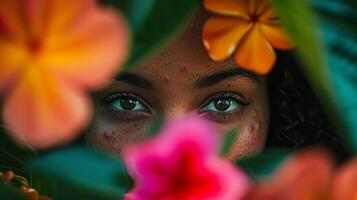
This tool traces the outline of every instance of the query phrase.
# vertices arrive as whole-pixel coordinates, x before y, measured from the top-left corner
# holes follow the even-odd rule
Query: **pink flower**
[[[218,157],[219,147],[219,139],[217,134],[213,130],[211,125],[201,119],[190,117],[188,118],[172,122],[165,126],[157,137],[132,146],[125,149],[123,153],[125,162],[129,173],[134,181],[134,187],[125,197],[125,199],[132,200],[190,200],[213,199],[236,200],[241,198],[248,189],[249,183],[246,176],[227,161]]]

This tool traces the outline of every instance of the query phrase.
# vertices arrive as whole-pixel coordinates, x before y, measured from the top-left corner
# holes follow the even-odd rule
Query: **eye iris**
[[[226,99],[218,99],[220,100],[215,100],[214,103],[214,107],[219,111],[223,111],[227,110],[230,106],[231,105],[231,101]]]
[[[128,110],[133,110],[136,106],[138,103],[138,101],[132,99],[126,98],[124,98],[120,100],[120,104],[123,109]]]

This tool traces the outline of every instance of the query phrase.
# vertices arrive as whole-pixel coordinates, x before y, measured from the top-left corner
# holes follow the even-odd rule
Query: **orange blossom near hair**
[[[204,0],[204,7],[208,10],[218,15],[208,19],[203,28],[203,42],[211,58],[216,61],[222,61],[226,59],[235,52],[235,60],[241,67],[259,74],[266,74],[270,72],[276,60],[276,55],[273,47],[279,49],[289,49],[293,47],[291,43],[277,21],[277,17],[271,7],[268,0]]]

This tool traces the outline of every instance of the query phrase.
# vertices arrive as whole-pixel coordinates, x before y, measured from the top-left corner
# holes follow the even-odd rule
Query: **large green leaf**
[[[279,167],[282,162],[286,160],[291,153],[291,150],[280,148],[271,148],[263,151],[263,152],[256,155],[237,160],[235,164],[241,168],[252,178],[256,180],[261,179],[270,175]]]
[[[278,12],[279,18],[294,43],[296,51],[302,59],[303,67],[305,74],[318,92],[322,97],[333,97],[329,71],[326,64],[325,53],[326,51],[316,29],[316,20],[313,12],[310,8],[306,0],[272,0],[273,4]]]
[[[132,30],[132,37],[133,43],[131,56],[127,64],[126,69],[128,69],[133,66],[139,61],[147,57],[156,50],[164,45],[177,34],[179,33],[185,23],[193,14],[200,1],[198,0],[123,0],[120,1],[116,0],[106,0],[105,2],[111,5],[118,7],[127,17]]]
[[[118,159],[110,157],[109,156],[81,146],[77,146],[64,149],[60,149],[29,162],[28,167],[37,175],[48,181],[50,193],[48,194],[53,198],[61,200],[72,199],[81,199],[94,200],[101,199],[105,200],[118,199],[130,189],[131,185],[131,181],[127,174],[122,162]]]
[[[309,4],[306,0],[272,0],[282,22],[296,46],[296,50],[302,61],[302,69],[318,95],[325,106],[343,139],[348,143],[351,150],[357,153],[357,103],[356,99],[357,95],[356,82],[357,78],[356,65],[356,40],[357,36],[355,23],[357,18],[357,4],[347,0],[312,0],[310,1],[317,12],[314,12]]]
[[[318,14],[320,22],[320,27],[323,33],[324,39],[327,49],[328,66],[332,74],[332,81],[334,88],[334,94],[337,100],[337,106],[339,110],[342,121],[343,119],[344,129],[338,131],[343,134],[343,138],[352,150],[357,154],[357,28],[356,24],[357,20],[357,2],[353,2],[344,0],[313,0],[312,4]]]

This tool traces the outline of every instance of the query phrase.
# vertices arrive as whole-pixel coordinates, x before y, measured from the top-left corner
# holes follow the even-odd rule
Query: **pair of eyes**
[[[234,114],[238,112],[243,107],[249,104],[242,95],[235,93],[230,93],[220,92],[222,93],[217,93],[210,96],[203,102],[203,106],[200,108],[199,113],[205,114],[214,120],[218,121],[223,120],[229,118]],[[148,105],[143,98],[139,96],[132,93],[113,93],[101,99],[107,104],[108,104],[112,112],[118,116],[123,119],[125,117],[124,114],[137,114],[143,113],[150,114],[151,111]],[[134,117],[130,115],[132,119]]]

